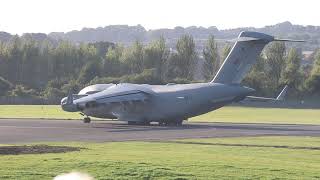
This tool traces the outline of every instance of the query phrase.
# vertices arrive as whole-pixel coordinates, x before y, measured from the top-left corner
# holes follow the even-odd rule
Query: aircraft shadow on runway
[[[311,129],[303,129],[307,126],[305,125],[286,125],[264,124],[245,124],[247,125],[241,124],[226,123],[198,124],[192,124],[192,123],[181,125],[183,126],[161,126],[154,124],[153,124],[149,126],[131,125],[122,124],[116,123],[100,123],[96,124],[92,124],[92,126],[90,127],[97,128],[102,128],[109,132],[120,132],[147,131],[157,131],[184,130],[203,129],[203,130],[207,129],[228,130],[232,130],[255,131],[279,131],[277,132],[284,131],[291,131],[312,132],[316,132],[320,134],[319,130]]]

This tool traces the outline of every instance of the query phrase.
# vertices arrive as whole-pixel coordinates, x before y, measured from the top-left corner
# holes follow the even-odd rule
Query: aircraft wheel
[[[83,120],[84,123],[90,123],[91,121],[91,119],[89,117],[85,117]]]
[[[178,120],[175,122],[176,126],[182,126],[183,120]]]
[[[128,125],[150,125],[150,122],[148,121],[137,122],[135,121],[128,121]]]
[[[147,121],[146,123],[145,121],[145,125],[149,125],[147,126],[151,125],[151,122]]]
[[[173,121],[168,121],[164,124],[167,126],[175,126],[177,124]]]
[[[169,121],[165,122],[165,125],[168,126],[181,126],[183,121],[184,120],[171,120],[173,121]]]
[[[143,122],[138,122],[138,125],[146,125],[146,126],[150,125],[150,122],[148,121],[141,121]]]
[[[168,120],[166,121],[161,121],[159,122],[159,126],[181,126],[183,122],[183,120]]]
[[[160,121],[159,124],[159,126],[165,126],[167,124],[163,121]]]
[[[128,121],[128,123],[127,121],[128,125],[136,125],[136,122],[134,121]]]

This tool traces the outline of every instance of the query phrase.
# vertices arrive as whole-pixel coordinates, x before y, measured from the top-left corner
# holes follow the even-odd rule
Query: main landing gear
[[[148,121],[143,121],[139,122],[135,121],[128,121],[128,125],[150,125],[150,122]]]
[[[90,117],[84,117],[83,122],[86,123],[90,123],[91,121]]]
[[[161,121],[159,122],[159,126],[182,126],[183,120],[168,120],[164,121]],[[149,126],[150,124],[150,122],[148,121],[128,121],[128,125],[136,125]]]
[[[166,120],[168,121],[160,121],[159,124],[161,126],[182,126],[183,120],[168,120],[170,121]]]

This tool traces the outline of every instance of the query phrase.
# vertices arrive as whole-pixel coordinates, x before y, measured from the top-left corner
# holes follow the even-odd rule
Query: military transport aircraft
[[[191,117],[203,114],[214,110],[231,103],[245,100],[264,101],[277,101],[282,100],[288,87],[285,87],[277,98],[268,98],[249,96],[256,90],[240,85],[240,83],[257,59],[266,44],[273,41],[294,41],[296,40],[278,39],[269,35],[257,32],[244,31],[240,33],[233,47],[218,72],[211,82],[205,83],[181,84],[154,85],[121,83],[122,84],[98,84],[86,87],[77,94],[68,93],[70,94],[61,100],[62,110],[70,112],[79,112],[85,117],[83,122],[90,123],[90,117],[118,119],[122,121],[126,121],[130,124],[142,124],[146,125],[152,122],[157,122],[161,125],[181,125],[183,121]]]

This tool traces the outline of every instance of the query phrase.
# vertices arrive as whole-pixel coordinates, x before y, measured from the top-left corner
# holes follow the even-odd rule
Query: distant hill
[[[218,39],[230,39],[234,38],[242,31],[247,30],[263,32],[283,38],[303,39],[308,41],[307,43],[295,45],[298,46],[304,50],[313,50],[319,48],[320,38],[320,26],[311,26],[293,25],[289,21],[261,28],[247,27],[232,29],[220,30],[214,26],[208,28],[192,26],[185,28],[177,26],[173,29],[157,29],[148,31],[141,25],[134,26],[122,25],[114,25],[96,28],[85,28],[79,31],[72,31],[65,33],[61,32],[57,33],[50,33],[49,36],[54,39],[67,39],[74,42],[86,42],[107,41],[116,43],[131,44],[134,40],[139,40],[146,43],[163,36],[166,38],[169,46],[174,47],[177,40],[182,34],[191,34],[195,39],[198,49],[202,49],[206,39],[212,34]]]
[[[30,33],[22,35],[34,37],[37,39],[43,39],[47,38],[54,41],[61,40],[68,40],[77,43],[86,42],[84,43],[89,43],[101,41],[105,41],[127,45],[137,40],[147,43],[162,36],[166,38],[169,47],[174,48],[176,42],[179,37],[184,34],[189,34],[193,36],[197,45],[197,49],[201,50],[205,42],[209,35],[213,35],[218,39],[233,39],[242,31],[247,30],[263,32],[283,38],[303,39],[307,41],[306,43],[290,44],[288,46],[296,46],[305,50],[314,50],[320,47],[320,26],[310,26],[294,25],[289,22],[284,22],[275,25],[267,26],[262,28],[246,27],[232,29],[220,30],[214,26],[208,28],[192,26],[184,28],[178,26],[173,29],[163,29],[147,30],[141,25],[134,26],[122,25],[112,25],[104,27],[92,28],[84,28],[80,31],[60,32],[52,32],[47,35],[39,33]],[[0,41],[8,41],[12,35],[5,32],[0,32]]]

